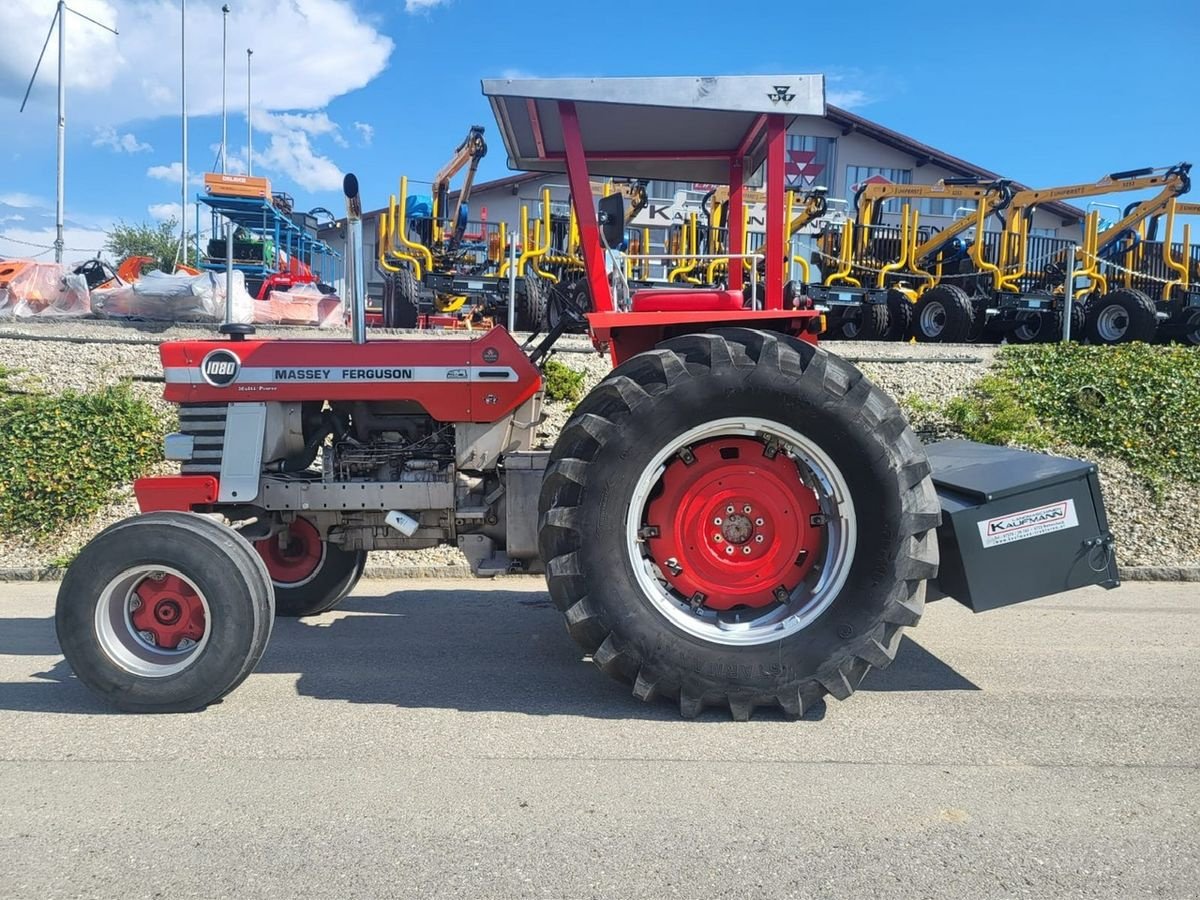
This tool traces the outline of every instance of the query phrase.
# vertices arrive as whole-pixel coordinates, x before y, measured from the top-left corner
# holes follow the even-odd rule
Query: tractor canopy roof
[[[484,80],[481,87],[491,103],[512,169],[541,172],[565,172],[562,109],[573,106],[577,119],[590,174],[650,179],[727,183],[731,157],[745,157],[747,172],[755,171],[766,155],[765,121],[767,116],[825,115],[823,75],[793,75],[617,78],[507,79]]]

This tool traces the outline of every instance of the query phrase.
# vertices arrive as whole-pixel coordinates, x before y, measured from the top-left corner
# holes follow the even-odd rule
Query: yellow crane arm
[[[441,238],[441,226],[439,220],[443,218],[448,201],[450,180],[465,167],[470,166],[463,186],[459,192],[453,214],[450,218],[452,231],[451,243],[452,247],[459,242],[465,229],[459,218],[464,204],[468,201],[478,167],[488,148],[483,136],[484,132],[483,126],[473,125],[450,159],[434,176],[433,184],[435,240]]]
[[[1011,205],[1014,214],[1024,214],[1033,207],[1042,203],[1162,187],[1164,191],[1171,191],[1170,196],[1175,196],[1186,191],[1189,180],[1190,163],[1182,163],[1166,169],[1154,169],[1150,168],[1109,174],[1095,182],[1054,187],[1042,189],[1027,189],[1014,193]]]

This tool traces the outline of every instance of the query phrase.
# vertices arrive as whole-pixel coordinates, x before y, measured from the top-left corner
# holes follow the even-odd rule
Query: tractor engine
[[[181,462],[181,474],[217,477],[221,495],[211,509],[240,524],[243,534],[253,541],[280,534],[300,518],[315,526],[322,539],[347,551],[421,549],[449,543],[461,547],[476,574],[541,571],[535,542],[537,493],[548,453],[532,450],[534,431],[540,419],[541,393],[491,424],[438,422],[413,401],[285,402],[181,405],[179,433],[167,437],[167,457]]]

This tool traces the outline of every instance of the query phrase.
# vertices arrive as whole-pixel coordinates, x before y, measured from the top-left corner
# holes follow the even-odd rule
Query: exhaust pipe
[[[347,227],[345,269],[345,279],[351,313],[352,341],[358,345],[366,342],[364,263],[362,257],[363,240],[362,221],[362,209],[357,178],[354,174],[347,174],[344,179],[343,188],[346,199]]]

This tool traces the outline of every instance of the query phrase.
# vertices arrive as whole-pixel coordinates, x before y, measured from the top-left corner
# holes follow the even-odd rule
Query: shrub
[[[575,403],[582,397],[585,373],[574,371],[564,364],[554,359],[549,359],[543,367],[543,378],[547,399]]]
[[[62,523],[96,512],[112,499],[113,489],[144,473],[151,465],[160,460],[164,424],[149,404],[135,397],[127,384],[84,393],[68,391],[58,395],[12,394],[0,398],[0,531],[19,533],[35,537],[51,536]]]
[[[1044,449],[1064,442],[1121,460],[1159,489],[1172,480],[1200,481],[1200,354],[1193,348],[1135,343],[1113,347],[1058,344],[1003,348],[996,369],[947,406],[947,416],[966,437],[988,443],[1015,444]]]

